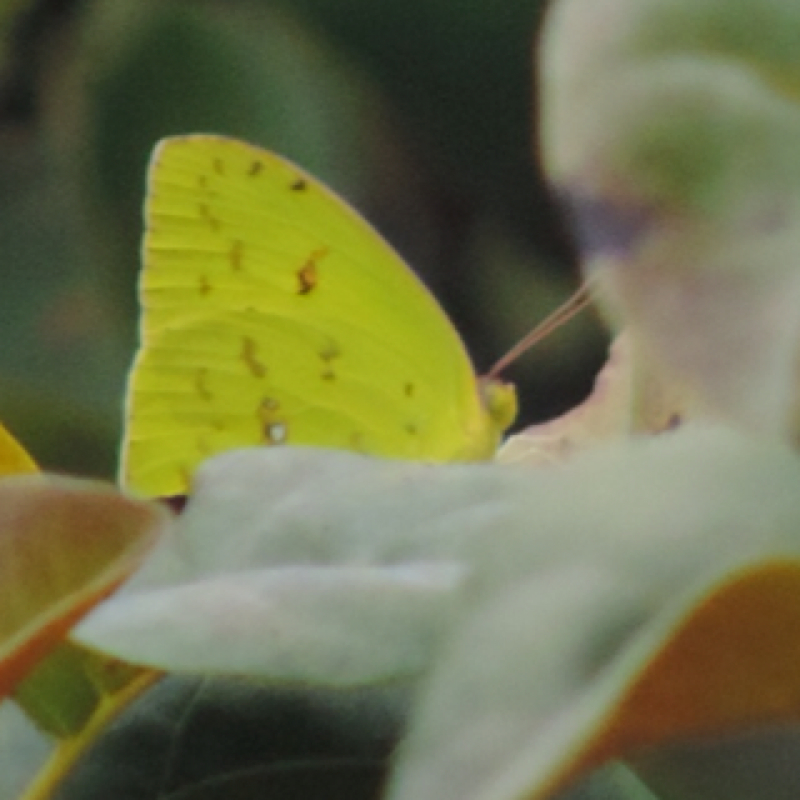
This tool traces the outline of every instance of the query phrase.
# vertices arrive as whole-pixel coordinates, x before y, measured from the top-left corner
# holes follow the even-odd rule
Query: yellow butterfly
[[[489,459],[516,413],[516,398],[511,385],[477,378],[460,338],[433,297],[389,245],[341,199],[296,166],[274,154],[235,140],[211,134],[162,139],[154,151],[149,170],[141,287],[141,343],[129,379],[121,472],[124,485],[158,497],[186,492],[194,469],[202,460],[222,451],[249,445],[313,444],[394,457],[435,461]]]

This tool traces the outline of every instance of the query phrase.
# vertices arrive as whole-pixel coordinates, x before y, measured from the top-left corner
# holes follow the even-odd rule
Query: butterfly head
[[[481,378],[480,383],[480,390],[483,403],[498,438],[513,424],[518,412],[518,405],[516,391],[513,384],[494,378]]]

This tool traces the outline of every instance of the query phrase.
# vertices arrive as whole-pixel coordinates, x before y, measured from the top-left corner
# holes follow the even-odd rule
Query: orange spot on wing
[[[298,286],[297,293],[301,295],[309,294],[316,286],[318,278],[317,275],[316,264],[311,260],[297,272]]]

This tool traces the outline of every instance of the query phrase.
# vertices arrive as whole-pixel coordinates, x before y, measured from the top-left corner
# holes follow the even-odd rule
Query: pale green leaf
[[[796,428],[798,343],[800,339],[800,278],[795,259],[800,247],[800,95],[794,44],[800,34],[800,12],[792,2],[689,2],[685,0],[562,0],[553,4],[542,42],[542,137],[545,169],[570,208],[585,271],[596,278],[599,299],[615,324],[626,325],[636,338],[646,370],[656,370],[696,391],[712,415],[721,414],[758,432],[790,438]]]
[[[688,427],[678,432],[602,446],[553,470],[533,472],[495,465],[433,466],[377,460],[353,454],[309,448],[252,449],[228,454],[205,463],[185,512],[146,565],[131,582],[78,627],[75,635],[82,641],[125,658],[172,670],[192,666],[183,648],[190,646],[203,668],[236,672],[253,670],[287,679],[309,676],[314,658],[325,652],[324,665],[338,664],[327,679],[345,682],[361,680],[379,665],[376,676],[404,675],[433,655],[438,633],[455,616],[519,581],[547,579],[566,570],[609,571],[633,576],[623,591],[632,604],[654,609],[684,587],[774,552],[800,553],[795,531],[800,523],[800,463],[791,451],[725,429]],[[224,648],[219,646],[218,630],[227,619]],[[200,601],[204,589],[215,593]]]

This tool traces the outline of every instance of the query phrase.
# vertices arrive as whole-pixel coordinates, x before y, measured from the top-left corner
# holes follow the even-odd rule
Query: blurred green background
[[[533,0],[0,0],[0,417],[46,468],[111,477],[115,471],[125,380],[136,342],[136,287],[145,168],[152,145],[163,135],[202,131],[233,135],[286,154],[342,192],[386,235],[428,283],[465,338],[478,370],[484,370],[578,285],[570,243],[541,181],[531,141],[535,117],[532,45],[546,3]],[[520,388],[523,426],[571,407],[587,392],[603,351],[603,337],[591,314],[583,315],[507,371]]]

